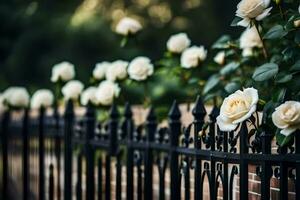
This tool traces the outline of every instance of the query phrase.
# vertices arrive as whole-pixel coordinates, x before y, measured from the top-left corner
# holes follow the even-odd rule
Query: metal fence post
[[[213,152],[216,150],[215,145],[216,125],[216,119],[219,114],[219,109],[215,106],[214,105],[213,109],[209,115],[211,124],[210,123],[209,130],[209,134],[211,149]],[[217,199],[216,182],[216,161],[212,155],[211,157],[211,164],[210,162],[211,168],[210,172],[211,174],[210,188],[211,194],[211,199],[215,200]]]
[[[272,170],[270,162],[266,161],[265,160],[262,164],[261,179],[261,199],[264,200],[269,200],[270,198],[270,179],[272,175]],[[273,136],[272,134],[267,131],[269,130],[264,130],[261,135],[262,145],[262,154],[263,154],[267,156],[271,154],[271,143]]]
[[[298,129],[297,132],[295,134],[295,154],[300,155],[300,132]],[[298,159],[298,162],[296,164],[296,179],[295,188],[300,188],[300,162]],[[300,190],[298,189],[296,189],[296,200],[300,200]]]
[[[245,155],[247,155],[249,151],[247,143],[248,138],[248,134],[247,123],[245,122],[243,122],[241,126],[241,128],[239,132],[240,136],[240,180],[239,185],[240,189],[239,193],[240,197],[241,200],[248,199],[248,162],[246,157],[245,159]]]
[[[126,167],[127,172],[126,189],[126,196],[127,200],[133,200],[133,194],[134,190],[133,185],[133,164],[134,160],[133,149],[131,145],[131,143],[133,139],[133,126],[132,113],[130,105],[127,103],[126,102],[124,115],[125,117],[125,124],[124,131],[126,132],[125,134],[127,137],[127,155],[126,162],[127,160]]]
[[[87,108],[86,117],[86,141],[85,145],[86,167],[86,183],[87,187],[86,192],[86,199],[91,200],[95,199],[95,186],[94,182],[95,182],[94,176],[95,154],[94,148],[91,146],[90,141],[94,138],[95,134],[95,111],[92,105],[90,103]]]
[[[45,143],[44,132],[45,126],[44,128],[45,112],[45,108],[43,107],[40,108],[39,117],[39,134],[38,138],[39,144],[39,200],[44,200],[45,198]]]
[[[1,195],[3,199],[3,200],[8,199],[8,137],[7,137],[10,120],[10,112],[8,111],[6,111],[3,116],[2,123],[1,135],[2,155],[2,188]]]
[[[153,154],[150,144],[154,141],[154,137],[157,127],[156,117],[153,108],[150,108],[150,111],[147,117],[147,127],[146,131],[147,131],[146,135],[147,139],[147,147],[145,151],[145,155],[144,159],[145,169],[144,174],[145,172],[144,185],[144,199],[147,200],[152,200],[153,194],[153,175],[152,177],[153,171]]]
[[[23,141],[23,163],[23,199],[26,200],[28,199],[28,196],[30,192],[29,187],[29,145],[28,126],[28,116],[29,110],[27,109],[26,108],[24,112],[23,123],[22,137]]]
[[[204,118],[206,114],[206,110],[202,101],[201,100],[200,96],[198,96],[196,101],[195,106],[192,111],[192,113],[194,117],[194,123],[193,121],[194,127],[194,148],[197,149],[201,149],[201,138],[199,135],[201,134],[199,134],[202,129],[204,122]],[[202,199],[203,196],[202,191],[201,179],[202,167],[201,159],[197,158],[195,160],[195,186],[194,184],[195,190],[194,188],[195,194],[195,199],[198,200]]]
[[[117,142],[118,136],[117,137],[118,129],[118,121],[119,115],[117,107],[114,103],[111,108],[110,114],[109,131],[109,141],[110,145],[109,154],[113,156],[117,154],[118,150]]]
[[[178,105],[176,101],[174,101],[170,111],[169,113],[169,117],[170,137],[170,150],[169,154],[170,158],[170,163],[171,183],[171,199],[174,200],[178,200],[181,198],[180,195],[180,189],[181,187],[179,183],[180,183],[179,176],[179,165],[178,161],[179,157],[178,153],[176,149],[178,147],[179,143],[179,138],[181,131],[181,121],[180,123],[181,113],[178,106]]]
[[[64,200],[71,200],[72,198],[72,137],[73,133],[74,117],[73,103],[70,99],[67,104],[64,116],[64,163],[64,178],[65,176],[64,185]]]

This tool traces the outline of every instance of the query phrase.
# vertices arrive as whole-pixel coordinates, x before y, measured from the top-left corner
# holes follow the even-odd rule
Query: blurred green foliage
[[[236,0],[215,0],[211,1],[199,0],[85,0],[53,0],[39,1],[1,0],[0,5],[0,91],[11,85],[25,86],[31,91],[42,87],[54,88],[50,81],[51,68],[54,64],[66,60],[76,65],[77,78],[87,83],[95,63],[105,60],[112,61],[118,59],[129,60],[140,55],[147,56],[154,60],[158,59],[165,50],[165,44],[170,35],[182,31],[187,32],[194,45],[204,45],[208,48],[221,34],[239,35],[238,29],[228,26],[233,18],[237,2]],[[139,17],[145,28],[138,36],[136,41],[123,49],[119,47],[120,37],[113,33],[112,28],[116,20],[125,15],[133,15]],[[165,94],[162,88],[157,87],[154,92]],[[176,92],[171,83],[169,93]],[[174,97],[168,94],[169,97]]]

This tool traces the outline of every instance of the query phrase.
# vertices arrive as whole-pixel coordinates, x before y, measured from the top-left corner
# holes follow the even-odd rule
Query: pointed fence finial
[[[207,113],[205,107],[201,98],[200,95],[198,95],[196,101],[195,105],[192,111],[193,116],[198,119],[200,118],[204,118]]]
[[[118,118],[119,117],[119,113],[116,105],[114,103],[111,107],[110,113],[110,117],[113,118]]]
[[[175,119],[180,119],[181,115],[181,114],[178,104],[176,100],[174,100],[174,101],[168,115],[170,119],[174,119],[177,120]]]
[[[156,121],[156,117],[155,112],[153,107],[151,107],[147,116],[147,121]]]
[[[65,115],[73,115],[74,111],[74,107],[72,99],[71,101],[70,99],[67,103],[65,110]]]
[[[216,122],[216,118],[218,117],[220,113],[220,109],[216,106],[214,106],[210,114],[209,115],[210,119],[212,122]]]
[[[125,105],[124,116],[127,118],[131,118],[132,117],[132,113],[131,106],[127,101]]]

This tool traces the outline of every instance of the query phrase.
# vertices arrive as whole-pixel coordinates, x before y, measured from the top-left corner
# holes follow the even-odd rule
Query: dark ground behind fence
[[[175,101],[168,114],[168,126],[160,126],[157,121],[154,108],[151,108],[144,124],[135,126],[130,105],[126,104],[124,113],[121,117],[116,106],[112,105],[108,122],[101,123],[96,120],[96,109],[89,105],[84,116],[75,116],[73,102],[68,102],[65,112],[61,116],[55,107],[53,113],[47,115],[44,109],[40,110],[38,117],[32,117],[29,110],[22,111],[22,116],[14,117],[14,112],[7,112],[1,118],[1,199],[38,199],[42,200],[63,199],[67,200],[76,199],[107,199],[142,199],[146,200],[155,199],[198,199],[253,199],[252,186],[248,184],[254,168],[258,186],[259,186],[257,199],[295,199],[300,200],[300,132],[296,133],[293,141],[286,147],[278,147],[272,143],[274,134],[265,129],[262,134],[254,134],[255,126],[259,124],[256,116],[241,124],[239,129],[234,132],[221,132],[216,125],[216,118],[219,113],[219,109],[214,107],[208,117],[204,106],[199,97],[192,112],[194,121],[184,127],[181,122],[181,113]],[[278,192],[274,195],[271,187],[274,181],[279,181]]]

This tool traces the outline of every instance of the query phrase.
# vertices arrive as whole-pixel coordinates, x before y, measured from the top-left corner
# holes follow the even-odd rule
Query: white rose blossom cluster
[[[106,70],[106,71],[105,75],[107,80],[113,81],[113,82],[117,80],[122,80],[126,78],[127,76],[127,68],[129,63],[125,61],[121,60],[118,60],[111,63]]]
[[[300,129],[300,102],[292,101],[286,101],[286,102],[282,104],[276,108],[272,115],[272,120],[274,124],[277,128],[281,129],[280,133],[285,136],[289,136],[290,135],[298,129]]]
[[[133,35],[140,31],[142,28],[142,26],[140,22],[132,18],[128,17],[125,17],[121,19],[116,26],[116,30],[115,28],[116,33],[117,33],[124,36]]]
[[[194,68],[198,66],[206,59],[207,55],[207,51],[204,47],[204,46],[193,46],[184,50],[181,56],[181,66],[184,68]]]
[[[217,123],[221,131],[232,131],[236,129],[239,123],[240,123],[250,118],[255,111],[256,111],[257,105],[259,99],[257,90],[253,88],[247,88],[243,90],[244,91],[239,90],[225,98],[222,105],[221,106],[220,110],[220,114],[217,118]]]
[[[36,109],[40,109],[42,107],[46,108],[52,106],[54,102],[54,96],[52,92],[50,90],[46,89],[39,89],[41,90],[37,90],[33,95],[31,99],[31,108]]]
[[[120,88],[118,84],[108,80],[104,81],[102,81],[99,85],[95,94],[95,96],[97,103],[104,106],[108,106],[112,104],[114,100],[114,99],[118,97],[120,93]]]
[[[169,52],[176,53],[181,53],[187,48],[190,46],[191,42],[186,33],[177,33],[179,34],[172,35],[167,42],[167,48]]]
[[[128,67],[128,74],[131,79],[138,81],[144,81],[154,73],[154,67],[149,58],[140,56],[133,59],[130,63]]]
[[[26,88],[22,87],[10,87],[4,91],[3,96],[3,100],[6,105],[10,107],[17,108],[25,108],[29,106],[30,100],[30,96]]]
[[[239,22],[238,21],[238,25],[246,27],[250,26],[252,20],[260,21],[269,15],[272,8],[273,7],[269,7],[270,1],[272,0],[242,0],[237,6],[236,16],[237,16],[243,19]]]
[[[98,102],[96,96],[97,91],[97,87],[90,86],[92,87],[89,87],[82,92],[80,100],[81,104],[85,106],[89,104],[90,103],[94,105],[98,105]]]
[[[84,88],[84,86],[80,81],[76,80],[72,80],[68,82],[62,87],[62,93],[63,95],[65,100],[78,100]]]
[[[70,80],[74,78],[75,76],[75,72],[74,65],[68,62],[64,61],[64,62],[59,63],[53,66],[52,71],[51,81],[55,83],[59,81],[61,81],[65,82]]]
[[[262,48],[263,46],[263,44],[261,40],[258,32],[256,28],[254,26],[250,28],[247,28],[242,34],[240,38],[240,47],[243,51],[242,54],[244,57],[248,57],[253,55],[253,49],[256,48]]]
[[[97,63],[93,71],[93,78],[96,80],[101,80],[105,78],[106,72],[111,63],[109,62],[103,61],[105,62]]]

